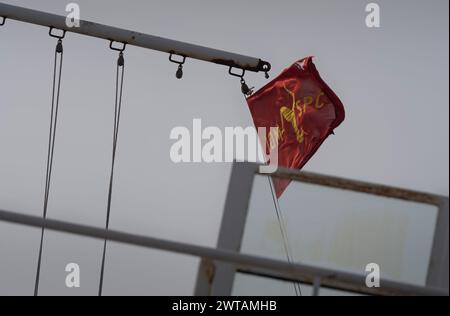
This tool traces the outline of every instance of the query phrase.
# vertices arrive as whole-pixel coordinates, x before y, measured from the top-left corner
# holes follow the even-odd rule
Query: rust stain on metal
[[[374,195],[394,198],[421,203],[430,204],[437,206],[440,206],[441,200],[438,196],[431,194],[382,185],[363,182],[335,177],[320,175],[308,172],[299,172],[287,170],[280,170],[273,176],[285,179],[289,179],[300,182],[325,186],[364,193],[372,194]]]
[[[250,71],[257,72],[260,70],[258,67],[247,65],[249,64],[243,65],[241,65],[237,63],[237,62],[233,60],[219,59],[212,59],[211,62],[218,64],[224,65],[237,68],[241,68]]]
[[[215,274],[215,264],[210,260],[204,260],[203,262],[205,269],[205,274],[207,278],[209,284],[212,284]]]

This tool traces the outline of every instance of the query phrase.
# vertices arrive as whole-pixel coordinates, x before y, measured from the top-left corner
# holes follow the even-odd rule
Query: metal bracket
[[[179,65],[183,65],[184,64],[186,60],[186,56],[182,55],[179,55],[174,53],[170,53],[169,57],[169,61],[173,63],[175,63]],[[178,61],[174,59],[173,60],[173,55],[177,55],[182,57],[183,59],[182,61]]]
[[[117,47],[114,47],[114,40],[110,40],[110,44],[109,46],[111,50],[117,51],[119,52],[119,56],[117,62],[117,64],[119,67],[123,67],[124,65],[124,59],[123,52],[125,51],[126,47],[127,44],[122,42],[117,42],[122,44],[122,46],[121,48]]]
[[[122,52],[125,51],[126,47],[127,44],[125,43],[117,42],[122,44],[122,48],[114,47],[113,45],[115,41],[114,40],[110,40],[110,44],[109,46],[111,50]]]
[[[178,68],[176,74],[176,78],[178,79],[182,79],[183,75],[183,65],[184,65],[186,60],[186,56],[182,55],[178,55],[179,56],[181,56],[183,58],[182,61],[179,61],[173,58],[173,55],[176,55],[175,53],[170,53],[169,57],[169,61],[173,63],[178,64]]]
[[[50,27],[49,31],[49,35],[54,38],[60,39],[61,40],[65,37],[66,31],[67,30],[60,30],[64,33],[61,35],[57,35],[52,33],[55,28],[54,27]]]
[[[230,66],[229,69],[229,74],[236,77],[243,79],[246,71],[244,70],[246,69],[239,69],[243,72],[241,74],[233,73],[233,71],[232,71],[234,67],[232,66]]]
[[[269,79],[269,72],[271,69],[271,64],[267,62],[263,61],[260,61],[259,67],[265,74],[265,78],[268,79]]]
[[[241,88],[242,93],[247,97],[251,96],[253,94],[254,88],[255,87],[251,87],[251,89],[246,83],[244,78],[245,74],[245,69],[241,69],[242,73],[240,74],[235,73],[231,70],[233,70],[233,68],[231,65],[229,68],[229,74],[232,76],[240,78]],[[267,78],[267,73],[266,76]]]

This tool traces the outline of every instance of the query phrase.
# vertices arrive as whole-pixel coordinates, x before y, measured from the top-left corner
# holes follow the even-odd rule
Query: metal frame
[[[59,29],[65,31],[122,43],[126,44],[191,58],[242,69],[255,72],[261,71],[266,73],[270,71],[271,67],[270,63],[261,59],[206,47],[146,34],[82,20],[79,27],[68,27],[66,24],[66,17],[21,7],[0,3],[0,17],[48,27]]]
[[[256,165],[248,162],[234,163],[228,188],[228,190],[217,247],[217,248],[236,252],[240,251],[245,225],[249,203],[249,198],[251,194]],[[225,263],[217,263],[214,272],[214,281],[211,285],[211,289],[202,282],[202,278],[205,274],[202,270],[202,265],[199,270],[195,295],[199,296],[208,295],[229,295],[232,289],[234,280],[234,275],[236,271],[236,267]]]
[[[449,286],[448,254],[449,250],[449,201],[448,197],[357,181],[283,168],[279,168],[272,176],[312,184],[365,193],[438,206],[438,216],[428,271],[427,282],[427,287],[438,288],[448,292]],[[240,251],[254,177],[259,173],[259,164],[246,162],[244,163],[234,163],[231,176],[217,247],[221,249]],[[209,261],[202,261],[199,268],[195,295],[230,295],[231,293],[236,272],[244,273],[286,280],[293,280],[279,275],[274,275],[260,270],[256,270],[252,267],[234,268]],[[335,274],[323,277],[315,274],[307,274],[296,280],[314,286],[314,293],[318,294],[319,288],[323,287],[367,294],[382,295],[399,295],[401,286],[395,290],[386,288],[387,279],[382,281],[383,287],[375,290],[367,288],[364,282],[360,283],[342,281],[337,277],[342,273],[335,270]]]
[[[427,285],[440,288],[449,289],[449,198],[438,198],[439,202],[438,206],[439,210],[432,250],[427,279]]]
[[[333,177],[321,175],[309,172],[303,172],[295,170],[280,168],[276,174],[277,177],[290,179],[301,182],[325,186],[375,195],[426,204],[433,205],[438,208],[438,213],[434,237],[427,278],[427,285],[432,286],[449,289],[449,198],[444,196],[376,184],[346,179],[338,177]]]

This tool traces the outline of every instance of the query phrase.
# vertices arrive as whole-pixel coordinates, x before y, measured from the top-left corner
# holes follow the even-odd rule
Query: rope
[[[112,161],[111,165],[109,186],[108,195],[107,205],[106,224],[106,230],[108,230],[110,221],[111,205],[113,185],[114,172],[116,153],[120,118],[122,102],[124,71],[124,58],[121,50],[117,63],[116,78],[115,101],[115,108],[114,123],[113,138]],[[105,264],[106,251],[107,247],[107,239],[105,239],[104,242],[103,252],[101,266],[99,289],[98,296],[102,296]],[[121,74],[119,77],[119,72]]]
[[[286,256],[288,263],[292,264],[294,261],[291,254],[292,252],[289,241],[287,232],[285,227],[285,223],[282,212],[277,199],[271,178],[269,175],[268,179],[271,192],[281,233],[283,241],[283,245]],[[247,96],[253,95],[253,88],[249,88],[245,82],[244,77],[245,71],[243,71],[242,75],[237,75],[231,72],[231,66],[229,72],[233,76],[241,77],[241,90],[244,96],[244,98],[247,102]],[[302,293],[300,285],[298,282],[293,282],[294,289],[296,296],[302,296]],[[268,78],[268,74],[266,72],[266,78]]]
[[[47,215],[50,188],[54,153],[56,133],[60,94],[61,79],[63,60],[63,51],[62,40],[59,39],[55,50],[54,61],[53,77],[52,98],[49,133],[48,150],[47,160],[46,177],[44,197],[43,218],[46,219]],[[37,267],[34,292],[34,296],[38,296],[39,289],[40,275],[43,248],[44,234],[44,227],[42,227],[41,232],[40,244]],[[60,56],[59,63],[58,62],[58,55]],[[56,98],[55,95],[55,89],[56,91]],[[57,67],[58,63],[60,67]]]
[[[272,181],[270,176],[268,176],[269,185],[272,195],[273,200],[280,229],[283,241],[283,244],[287,259],[288,263],[292,264],[294,261],[291,254],[292,252],[289,241],[288,236],[285,225],[285,221],[277,198],[275,192]],[[293,282],[293,284],[296,296],[302,296],[302,293],[300,285],[298,282]]]

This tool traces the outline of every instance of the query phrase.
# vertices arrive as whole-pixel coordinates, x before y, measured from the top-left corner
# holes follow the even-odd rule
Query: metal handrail
[[[53,230],[73,234],[132,245],[189,255],[234,264],[238,270],[246,271],[277,278],[282,278],[295,281],[304,281],[306,277],[313,275],[323,280],[330,279],[351,284],[363,291],[365,286],[365,276],[340,271],[321,268],[300,264],[291,264],[286,262],[249,255],[242,254],[232,251],[211,248],[132,234],[111,230],[107,230],[89,226],[49,219],[12,212],[0,210],[0,221]],[[382,279],[383,292],[400,295],[415,295],[448,296],[449,292],[441,289],[411,285]],[[367,293],[377,293],[367,288]]]

